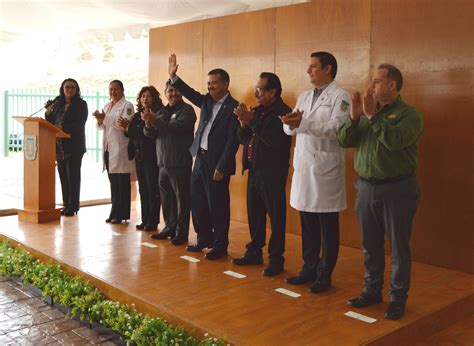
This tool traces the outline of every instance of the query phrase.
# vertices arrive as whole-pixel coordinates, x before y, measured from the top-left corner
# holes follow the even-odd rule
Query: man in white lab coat
[[[337,73],[337,62],[332,54],[325,52],[314,52],[311,56],[307,72],[314,88],[301,94],[292,113],[280,117],[284,124],[284,131],[289,135],[296,135],[296,143],[293,162],[294,168],[290,198],[290,205],[299,211],[302,231],[302,252],[304,264],[299,274],[287,279],[288,283],[298,285],[311,282],[310,291],[314,293],[324,292],[330,288],[332,272],[336,264],[339,247],[339,211],[346,209],[345,176],[345,167],[344,152],[338,144],[336,132],[349,116],[350,104],[350,94],[337,85],[334,79]]]

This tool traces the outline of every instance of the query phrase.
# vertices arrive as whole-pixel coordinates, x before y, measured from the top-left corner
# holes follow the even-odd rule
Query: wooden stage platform
[[[463,273],[418,263],[413,264],[411,289],[405,317],[398,321],[385,320],[383,316],[387,302],[367,308],[358,310],[346,305],[346,300],[361,293],[363,276],[362,250],[342,246],[333,278],[333,286],[328,292],[318,295],[307,292],[309,285],[293,286],[287,284],[284,279],[298,272],[301,265],[301,237],[288,233],[285,273],[273,278],[261,276],[264,265],[245,267],[234,266],[230,259],[241,255],[248,237],[247,224],[231,222],[229,257],[216,261],[205,260],[203,254],[186,253],[184,246],[174,247],[167,241],[153,241],[147,233],[134,230],[139,216],[134,205],[130,224],[114,225],[104,223],[110,205],[82,208],[77,217],[62,218],[61,222],[55,222],[38,225],[19,222],[17,216],[0,217],[0,238],[7,238],[22,244],[44,260],[51,259],[61,264],[69,272],[83,276],[97,286],[110,298],[126,303],[134,303],[140,311],[161,316],[172,323],[182,325],[199,338],[206,333],[225,338],[231,343],[239,345],[346,345],[369,344],[384,345],[421,343],[437,333],[461,321],[466,321],[472,326],[474,307],[474,276]],[[377,320],[371,324],[345,316],[350,309]],[[467,332],[461,325],[459,334],[472,345],[474,341],[473,329]],[[285,288],[301,294],[298,299],[276,292],[276,288]],[[228,270],[244,274],[245,278],[239,279],[223,273]],[[201,260],[195,264],[182,259],[184,254]],[[158,246],[154,248],[144,246],[144,241]]]

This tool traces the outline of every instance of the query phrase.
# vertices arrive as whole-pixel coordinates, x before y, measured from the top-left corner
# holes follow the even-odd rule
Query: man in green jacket
[[[403,80],[401,72],[392,65],[382,64],[377,69],[369,87],[363,97],[357,92],[352,95],[351,116],[338,131],[339,144],[344,148],[355,147],[355,169],[359,175],[355,185],[357,190],[355,210],[358,216],[361,227],[365,270],[364,289],[360,296],[349,300],[347,304],[360,308],[382,302],[382,291],[384,275],[384,236],[386,231],[391,244],[390,302],[385,314],[386,319],[400,319],[404,314],[410,280],[411,257],[409,243],[413,218],[419,203],[419,189],[415,175],[418,162],[417,145],[423,130],[423,116],[414,108],[404,103],[400,95]]]

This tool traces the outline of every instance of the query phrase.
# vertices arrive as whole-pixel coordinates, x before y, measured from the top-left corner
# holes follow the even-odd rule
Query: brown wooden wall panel
[[[255,105],[254,87],[260,73],[264,71],[274,72],[274,51],[275,37],[274,32],[275,10],[270,10],[260,11],[212,19],[204,21],[203,66],[203,82],[207,81],[207,72],[212,69],[220,67],[226,70],[230,76],[230,92],[234,98],[249,105]],[[242,150],[241,145],[236,156],[237,165],[236,175],[231,178],[230,190],[231,196],[231,218],[238,221],[247,222],[246,200],[246,192],[247,174],[241,175],[242,168],[241,161]]]
[[[201,90],[202,82],[202,35],[203,21],[197,21],[178,25],[159,28],[150,30],[150,42],[149,47],[150,51],[149,64],[149,83],[157,88],[161,95],[164,93],[165,82],[169,79],[168,68],[168,59],[171,53],[176,53],[178,57],[178,73],[186,82],[197,90]],[[165,104],[167,103],[166,98],[162,96]],[[196,109],[198,117],[199,115],[198,110]]]
[[[424,112],[425,132],[420,145],[420,166],[418,175],[422,191],[421,205],[416,217],[412,242],[414,260],[474,273],[473,230],[474,159],[473,148],[474,119],[471,115],[474,108],[473,95],[473,30],[474,2],[470,0],[389,0],[318,0],[310,3],[224,17],[152,30],[150,36],[150,82],[160,85],[167,79],[167,57],[173,51],[177,53],[180,65],[179,73],[197,89],[205,90],[208,70],[221,66],[231,74],[231,94],[240,101],[254,104],[253,87],[260,71],[276,72],[282,80],[284,100],[293,108],[297,97],[302,91],[311,88],[306,72],[310,53],[319,50],[328,50],[336,56],[339,66],[336,80],[349,91],[365,89],[377,64],[384,62],[393,63],[401,69],[406,81],[402,93],[404,99]],[[354,209],[355,192],[353,186],[356,174],[353,168],[353,150],[346,150],[346,179],[348,210],[341,214],[341,244],[360,247],[360,231]],[[234,220],[246,221],[246,177],[238,173],[231,181],[231,215]],[[299,218],[297,212],[288,207],[287,231],[300,233]],[[237,155],[238,172],[241,168],[241,150]]]
[[[421,203],[415,219],[412,240],[413,256],[415,260],[470,272],[474,271],[473,239],[474,191],[474,149],[473,84],[474,79],[473,66],[473,30],[474,2],[469,0],[459,1],[423,0],[412,1],[404,0],[374,1],[372,18],[373,22],[371,60],[374,67],[383,62],[393,63],[401,69],[405,79],[405,86],[402,90],[402,98],[422,111],[425,123],[425,130],[420,143],[420,161],[418,176],[421,189]]]
[[[282,7],[277,9],[276,22],[277,39],[276,48],[276,70],[285,82],[287,93],[295,102],[298,95],[303,91],[311,88],[306,71],[311,53],[317,51],[328,51],[335,55],[338,62],[338,73],[336,79],[343,87],[352,87],[366,85],[368,78],[368,70],[370,62],[370,0],[319,0],[314,2],[298,5]]]

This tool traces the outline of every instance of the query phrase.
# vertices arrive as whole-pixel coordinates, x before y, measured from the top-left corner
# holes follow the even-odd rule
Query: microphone
[[[44,107],[45,108],[47,108],[51,106],[55,107],[54,106],[60,98],[60,96],[58,96],[53,100],[49,99],[49,101],[48,99]]]
[[[35,112],[27,116],[27,117],[31,117],[35,115],[41,111],[42,111],[44,107],[45,109],[52,105],[54,107],[55,104],[59,101],[60,97],[61,96],[57,96],[55,99],[51,100],[47,100],[46,104],[38,110]]]

